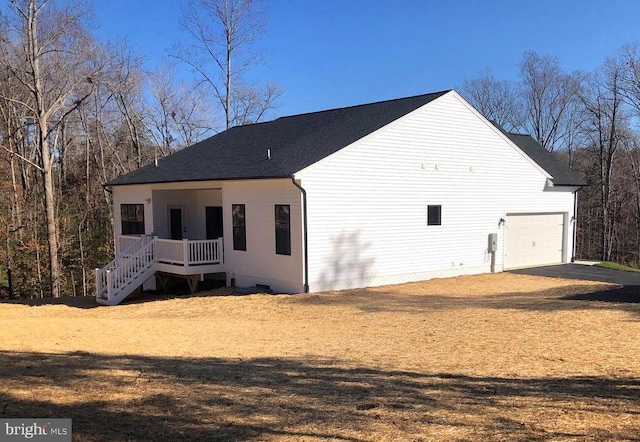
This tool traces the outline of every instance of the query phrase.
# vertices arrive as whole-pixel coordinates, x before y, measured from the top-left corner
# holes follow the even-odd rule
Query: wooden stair
[[[117,305],[155,274],[155,242],[156,238],[150,235],[144,235],[120,253],[109,263],[101,269],[96,269],[96,302],[105,305]]]

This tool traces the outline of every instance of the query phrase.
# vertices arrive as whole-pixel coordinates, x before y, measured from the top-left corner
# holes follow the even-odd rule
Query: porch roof
[[[279,118],[273,121],[234,127],[159,160],[157,166],[150,164],[130,173],[122,175],[107,183],[106,186],[153,183],[264,178],[286,178],[349,145],[354,142],[447,93],[447,91],[393,100]]]

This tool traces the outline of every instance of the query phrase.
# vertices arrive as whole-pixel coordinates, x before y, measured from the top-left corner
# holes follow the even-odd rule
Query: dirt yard
[[[508,274],[494,274],[350,291],[307,295],[266,295],[232,296],[220,290],[193,297],[145,299],[117,307],[97,307],[92,299],[71,298],[56,302],[0,302],[0,418],[23,417],[73,418],[74,441],[191,441],[234,440],[395,441],[546,440],[563,441],[640,440],[640,297],[622,302],[606,302],[611,285]]]

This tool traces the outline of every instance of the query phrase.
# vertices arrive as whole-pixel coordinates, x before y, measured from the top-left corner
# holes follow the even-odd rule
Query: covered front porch
[[[169,277],[173,275],[186,278],[193,292],[204,275],[224,272],[222,189],[201,187],[193,183],[161,183],[153,186],[133,186],[114,196],[115,258],[103,268],[96,270],[97,302],[111,305],[119,303],[143,283],[146,289],[154,289],[156,280],[165,287]]]
[[[161,183],[153,186],[133,186],[126,188],[127,192],[114,193],[114,227],[116,254],[122,252],[129,242],[126,238],[120,242],[120,237],[137,236],[149,234],[168,240],[209,240],[223,237],[223,191],[219,188],[196,187],[196,183]]]

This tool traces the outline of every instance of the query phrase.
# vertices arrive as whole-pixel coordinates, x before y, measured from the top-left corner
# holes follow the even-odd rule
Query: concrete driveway
[[[609,269],[583,264],[572,263],[568,264],[522,269],[509,271],[512,273],[539,276],[571,279],[597,281],[618,284],[623,287],[615,289],[583,296],[572,297],[572,299],[580,299],[594,301],[634,303],[640,303],[640,273]]]

